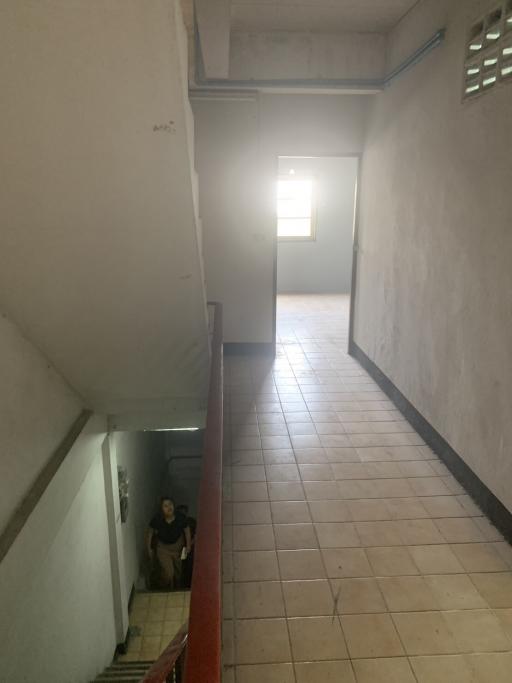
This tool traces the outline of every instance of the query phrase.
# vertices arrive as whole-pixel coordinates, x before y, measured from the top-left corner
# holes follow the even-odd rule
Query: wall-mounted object
[[[129,504],[129,482],[127,470],[125,467],[118,467],[118,485],[120,505],[121,522],[125,524],[128,518]]]

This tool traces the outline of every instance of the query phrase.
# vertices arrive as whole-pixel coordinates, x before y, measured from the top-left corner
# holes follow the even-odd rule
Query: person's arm
[[[191,552],[192,544],[192,542],[190,528],[187,526],[184,530],[186,546],[187,554]]]
[[[155,531],[152,527],[147,528],[146,537],[146,546],[148,555],[150,559],[153,559],[153,551],[152,544]]]

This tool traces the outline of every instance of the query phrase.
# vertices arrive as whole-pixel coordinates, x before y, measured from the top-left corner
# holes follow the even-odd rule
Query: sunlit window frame
[[[280,242],[309,242],[316,241],[317,208],[316,203],[316,180],[315,176],[310,174],[304,175],[298,173],[292,176],[288,174],[280,174],[277,181],[310,180],[312,184],[311,205],[310,228],[310,234],[307,236],[281,236],[278,234],[279,222],[279,217],[277,213],[277,188],[276,191],[276,228],[277,240]],[[299,216],[295,218],[304,218]]]

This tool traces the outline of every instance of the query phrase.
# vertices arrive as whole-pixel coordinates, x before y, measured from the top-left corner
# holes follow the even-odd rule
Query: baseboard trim
[[[224,355],[228,356],[249,355],[261,355],[275,357],[275,346],[272,342],[264,343],[246,343],[224,342],[223,346],[224,350]]]
[[[453,475],[466,490],[478,506],[511,544],[512,542],[512,514],[480,479],[443,437],[421,414],[393,383],[353,340],[349,342],[349,354],[357,360],[376,382],[385,394],[389,397],[431,449],[438,455]]]

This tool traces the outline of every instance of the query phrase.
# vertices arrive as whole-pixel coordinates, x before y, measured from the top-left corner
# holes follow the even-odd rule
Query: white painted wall
[[[145,532],[158,506],[159,497],[165,493],[164,486],[166,470],[164,439],[163,433],[132,433],[126,432],[115,434],[117,462],[117,466],[126,467],[129,480],[129,512],[127,522],[121,525],[123,541],[126,584],[126,591],[129,595],[140,574],[142,563],[146,553],[145,540]]]
[[[2,226],[0,234],[0,305],[95,411],[115,415],[130,413],[137,427],[145,426],[151,413],[170,420],[178,406],[194,411],[204,409],[208,374],[208,345],[204,286],[194,184],[192,122],[188,99],[186,36],[177,0],[110,0],[106,2],[43,0],[36,2],[2,1],[0,12],[0,81],[2,85],[0,183]]]
[[[46,683],[84,683],[92,678],[110,661],[116,644],[112,611],[112,590],[101,455],[101,445],[105,435],[105,421],[97,416],[90,422],[49,486],[23,530],[0,565],[0,660],[2,664],[2,680],[17,683],[40,680]],[[37,432],[33,432],[33,442],[37,442]]]
[[[461,102],[465,37],[471,24],[485,9],[493,9],[496,3],[473,0],[422,0],[391,34],[390,66],[443,25],[447,26],[446,43],[398,80],[374,102],[363,161],[360,242],[354,339],[505,505],[512,511],[512,365],[509,358],[512,345],[512,232],[509,225],[512,212],[512,167],[510,153],[512,146],[512,85],[506,85],[470,102]]]
[[[226,342],[271,342],[273,331],[273,303],[276,220],[275,211],[275,182],[279,155],[315,156],[352,154],[362,151],[368,100],[362,96],[267,95],[194,96],[192,100],[196,124],[196,164],[201,184],[200,207],[203,225],[205,269],[208,295],[210,299],[223,301],[225,306],[225,324],[224,337]]]
[[[113,613],[112,584],[102,451],[107,427],[105,417],[93,416],[60,468],[0,566],[0,680],[12,683],[28,683],[37,680],[45,683],[87,683],[111,661],[117,641]],[[0,320],[0,374],[2,390],[0,394],[0,502],[1,508],[0,531],[80,412],[81,402],[37,349],[23,337],[14,325],[3,316]],[[164,469],[165,461],[161,434],[115,434],[119,462],[127,465],[131,482],[131,507],[128,523],[122,526],[123,553],[121,559],[126,569],[126,599],[138,574],[138,564],[142,551],[143,535]]]
[[[0,529],[2,529],[41,469],[81,411],[81,401],[46,359],[24,338],[16,327],[4,316],[0,316],[0,449],[2,456],[0,460],[0,480],[1,484],[0,507]]]
[[[314,207],[315,239],[303,241],[278,241],[277,276],[277,293],[349,293],[351,287],[354,210],[355,192],[358,162],[357,158],[323,157],[312,158],[280,158],[279,163],[279,175],[290,177],[290,170],[294,170],[298,176],[303,175],[314,179],[315,194]]]

